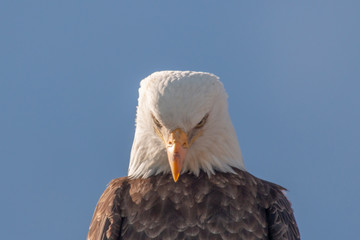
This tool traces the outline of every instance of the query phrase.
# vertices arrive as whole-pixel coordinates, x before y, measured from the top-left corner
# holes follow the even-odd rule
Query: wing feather
[[[273,183],[273,188],[269,191],[273,192],[270,194],[276,196],[275,201],[271,205],[266,211],[267,221],[268,223],[269,239],[274,240],[300,240],[300,235],[291,206],[291,204],[279,187]]]
[[[114,240],[119,238],[121,229],[121,218],[119,204],[120,203],[119,199],[121,195],[121,191],[123,183],[123,178],[119,178],[111,181],[106,189],[100,198],[97,204],[89,229],[87,240]]]

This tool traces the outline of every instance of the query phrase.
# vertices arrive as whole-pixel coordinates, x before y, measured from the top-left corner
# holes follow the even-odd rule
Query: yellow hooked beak
[[[187,151],[189,147],[188,143],[188,139],[187,135],[184,131],[179,128],[177,128],[171,132],[166,146],[167,150],[168,159],[171,169],[173,178],[176,183],[178,179],[184,162]]]

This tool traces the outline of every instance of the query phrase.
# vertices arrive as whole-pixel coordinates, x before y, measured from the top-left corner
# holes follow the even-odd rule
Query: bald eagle
[[[283,193],[285,189],[278,185],[257,178],[246,171],[235,131],[228,113],[227,94],[217,76],[208,73],[184,71],[161,71],[152,74],[141,81],[136,118],[136,129],[131,153],[128,176],[112,180],[98,201],[88,233],[87,240],[120,239],[242,239],[248,240],[257,239],[301,239],[290,203]]]

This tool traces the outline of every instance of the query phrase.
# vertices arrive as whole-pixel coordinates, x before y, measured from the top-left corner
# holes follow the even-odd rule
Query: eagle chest
[[[246,237],[246,239],[263,239],[266,235],[267,230],[265,213],[264,209],[260,208],[256,198],[256,193],[249,190],[246,186],[217,181],[213,182],[202,179],[187,179],[184,175],[179,182],[174,183],[171,178],[167,179],[142,179],[133,181],[123,194],[121,206],[122,226],[122,237],[125,239],[237,239]]]

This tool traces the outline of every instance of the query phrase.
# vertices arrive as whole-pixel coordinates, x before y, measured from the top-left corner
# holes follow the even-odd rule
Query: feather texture
[[[248,240],[257,239],[289,240],[300,239],[299,233],[290,203],[281,191],[286,190],[278,185],[257,178],[245,171],[235,169],[235,174],[218,172],[210,177],[202,171],[198,176],[187,173],[183,174],[176,184],[170,174],[162,174],[141,179],[130,179],[126,177],[116,179],[111,182],[99,200],[89,229],[88,240],[123,239],[222,239],[244,239]]]

